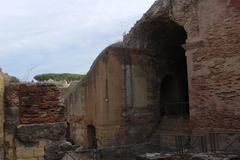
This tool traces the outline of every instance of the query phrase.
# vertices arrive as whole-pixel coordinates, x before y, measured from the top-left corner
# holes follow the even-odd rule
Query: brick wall
[[[154,24],[149,29],[150,34],[154,30],[157,23],[162,23],[161,27],[168,24],[168,19],[184,27],[187,33],[187,38],[185,47],[188,67],[188,78],[190,106],[190,115],[191,125],[196,132],[225,132],[240,131],[239,118],[240,106],[239,108],[240,98],[240,71],[239,43],[240,23],[240,17],[239,2],[236,0],[199,0],[176,0],[172,1],[162,0],[158,0],[155,4],[143,17],[135,26],[125,38],[124,42],[128,47],[135,48],[146,48],[152,45],[147,36],[148,30],[148,26],[153,20]],[[165,30],[153,33],[159,33],[158,37],[165,36]],[[158,30],[163,29],[158,26]]]
[[[47,144],[64,139],[66,135],[67,129],[67,125],[65,121],[65,108],[58,89],[55,85],[51,84],[39,83],[32,83],[24,84],[19,83],[8,85],[5,89],[5,115],[6,113],[5,122],[5,137],[4,141],[5,149],[5,159],[10,160],[20,160],[24,159],[28,160],[32,159],[43,160],[44,158],[44,148]]]
[[[189,130],[193,128],[193,132],[211,132],[218,131],[223,132],[240,131],[240,127],[239,123],[240,119],[240,64],[239,49],[240,17],[239,2],[235,0],[175,0],[171,1],[167,0],[158,0],[136,25],[132,29],[124,38],[123,42],[117,52],[116,48],[113,50],[106,49],[95,61],[84,82],[80,82],[79,87],[70,97],[70,107],[71,111],[68,117],[74,117],[73,134],[81,132],[83,140],[86,135],[86,127],[89,123],[95,125],[97,132],[97,136],[104,140],[114,138],[120,141],[126,138],[126,134],[132,140],[143,139],[152,126],[153,121],[157,122],[157,111],[159,95],[158,91],[162,76],[168,72],[168,65],[180,57],[176,54],[167,61],[166,60],[170,53],[167,49],[171,50],[172,45],[179,45],[184,43],[172,44],[179,38],[177,32],[176,27],[181,28],[186,31],[187,37],[184,47],[187,60],[187,67],[190,109],[189,124]],[[121,62],[121,55],[128,53],[130,57],[126,65]],[[119,127],[115,133],[115,129],[108,129],[114,126]],[[157,66],[154,60],[161,65],[156,71]],[[140,52],[144,50],[147,54]],[[133,50],[139,51],[136,54]],[[131,141],[125,141],[127,144]],[[160,76],[156,77],[158,73]]]
[[[205,0],[198,3],[199,17],[198,15],[199,29],[199,38],[202,42],[201,44],[197,44],[188,50],[189,70],[191,105],[191,117],[195,130],[211,131],[228,132],[235,131],[240,132],[240,127],[239,123],[240,119],[240,105],[239,107],[240,99],[240,58],[239,49],[240,51],[239,43],[240,37],[238,33],[240,33],[240,16],[239,3],[233,0],[225,1],[207,1]]]
[[[52,84],[16,84],[10,86],[6,88],[6,99],[8,104],[6,105],[10,106],[14,106],[13,105],[19,108],[20,119],[20,123],[23,124],[41,123],[45,123],[60,122],[65,121],[65,110],[62,100],[61,101],[60,93],[56,86]]]

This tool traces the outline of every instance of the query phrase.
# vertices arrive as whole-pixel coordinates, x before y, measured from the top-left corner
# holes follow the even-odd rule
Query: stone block
[[[39,147],[35,147],[33,150],[34,154],[33,152],[34,157],[43,157],[44,155],[44,147],[40,146],[42,147],[37,146]]]
[[[8,160],[13,160],[14,158],[14,152],[13,148],[8,148],[5,152],[5,159]]]
[[[21,146],[20,148],[20,146],[16,148],[16,157],[19,158],[25,159],[23,158],[28,159],[29,158],[30,159],[34,157],[34,147],[27,147]]]
[[[14,145],[13,142],[13,138],[14,138],[12,134],[10,134],[6,133],[5,136],[5,144],[6,142],[9,146],[13,146]]]
[[[66,134],[67,124],[64,122],[60,122],[58,123],[54,123],[36,124],[23,124],[18,126],[17,129],[17,138],[22,142],[29,143],[38,142],[38,139],[58,140],[59,140],[64,138]],[[43,143],[42,141],[41,143]]]
[[[38,147],[43,148],[49,143],[48,140],[44,139],[40,139],[38,142]]]

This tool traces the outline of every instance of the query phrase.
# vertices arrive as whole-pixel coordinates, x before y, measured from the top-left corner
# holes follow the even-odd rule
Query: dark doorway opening
[[[178,84],[178,83],[173,77],[168,75],[162,80],[161,89],[161,102],[160,107],[161,105],[160,112],[161,116],[164,117],[176,118],[181,117],[188,118],[189,116],[189,107],[188,98],[187,94],[188,94],[187,88],[184,88],[184,86],[177,86],[180,85],[185,85],[183,84]]]
[[[88,125],[87,128],[88,142],[88,147],[91,148],[97,148],[97,143],[96,134],[96,130],[94,126],[92,125]]]
[[[188,85],[187,66],[187,62],[185,54],[185,50],[182,46],[186,42],[187,34],[183,27],[176,24],[174,28],[169,35],[169,43],[163,47],[165,53],[162,57],[164,57],[167,63],[167,69],[166,74],[162,76],[160,88],[160,112],[161,116],[179,118],[177,117],[182,117],[189,118],[189,100]]]
[[[176,101],[177,96],[176,93],[177,93],[176,88],[176,83],[174,81],[173,77],[169,75],[164,78],[163,79],[161,85],[161,93],[160,91],[161,96],[160,100],[161,104],[160,113],[161,111],[161,116],[165,116],[170,114],[174,114],[174,110],[171,109],[167,107],[167,105],[169,102],[173,102]]]

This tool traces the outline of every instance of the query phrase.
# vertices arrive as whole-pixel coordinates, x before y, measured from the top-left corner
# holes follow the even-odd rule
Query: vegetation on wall
[[[55,81],[59,81],[63,80],[72,81],[80,80],[85,76],[80,74],[63,73],[59,74],[55,73],[44,73],[46,74],[41,74],[34,76],[34,79],[38,81],[46,81],[51,79]]]

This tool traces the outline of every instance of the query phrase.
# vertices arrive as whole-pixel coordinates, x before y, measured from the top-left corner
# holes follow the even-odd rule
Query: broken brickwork
[[[7,104],[5,105],[9,106],[13,105],[19,108],[20,119],[19,119],[21,124],[44,123],[61,122],[65,120],[65,109],[60,96],[60,92],[56,86],[52,84],[18,84],[14,85],[11,85],[6,88],[6,96]],[[15,103],[16,104],[11,104],[11,103]]]
[[[44,149],[47,145],[57,141],[64,140],[67,132],[67,125],[65,121],[65,108],[58,89],[55,85],[51,84],[39,83],[19,83],[15,84],[9,84],[5,89],[5,146],[5,159],[13,160],[24,159],[33,159],[44,160]]]
[[[48,144],[48,152],[61,145],[58,141],[64,140],[67,130],[67,120],[70,130],[70,136],[75,143],[85,147],[90,147],[98,145],[105,147],[146,142],[157,143],[170,147],[175,146],[175,135],[191,136],[219,132],[226,134],[230,132],[240,133],[240,82],[240,56],[239,52],[240,30],[240,6],[238,0],[157,0],[144,16],[138,21],[128,34],[124,36],[123,42],[116,43],[108,47],[97,57],[88,73],[82,81],[78,83],[64,99],[66,110],[60,97],[61,95],[56,86],[52,84],[39,83],[35,84],[12,84],[7,80],[8,86],[4,87],[2,75],[0,78],[0,134],[4,139],[4,147],[6,159],[43,159],[44,149]],[[3,113],[3,97],[5,97],[5,104]],[[70,144],[65,142],[67,149]],[[3,120],[5,126],[3,135]]]

